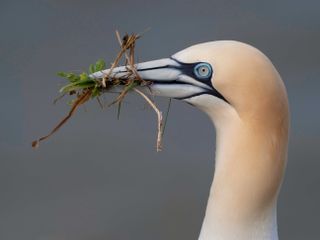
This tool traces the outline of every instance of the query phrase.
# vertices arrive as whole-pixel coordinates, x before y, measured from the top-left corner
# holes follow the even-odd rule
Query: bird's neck
[[[220,122],[214,122],[216,126],[216,158],[215,171],[209,197],[205,216],[200,235],[199,240],[251,240],[255,239],[264,240],[278,240],[276,211],[277,203],[277,196],[281,183],[285,167],[286,159],[286,136],[281,139],[278,132],[271,129],[256,129],[260,127],[249,126],[245,125],[240,119],[234,118],[227,118]]]

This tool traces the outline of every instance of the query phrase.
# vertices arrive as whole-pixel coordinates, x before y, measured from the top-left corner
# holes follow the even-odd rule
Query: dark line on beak
[[[197,93],[186,97],[176,98],[175,99],[179,100],[183,100],[194,97],[199,96],[205,94],[211,95],[216,97],[224,101],[229,104],[231,104],[215,89],[212,91],[206,91]]]

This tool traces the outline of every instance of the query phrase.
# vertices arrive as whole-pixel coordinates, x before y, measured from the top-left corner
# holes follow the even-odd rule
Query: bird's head
[[[284,101],[286,104],[286,92],[280,76],[267,57],[258,50],[246,44],[235,41],[215,41],[194,45],[185,49],[167,58],[141,63],[136,65],[139,74],[143,79],[152,81],[150,88],[153,95],[173,98],[185,101],[195,106],[209,114],[215,120],[227,112],[232,112],[241,117],[251,116],[259,116],[270,113],[275,114],[275,108],[278,111],[284,110],[280,106]],[[124,77],[128,74],[126,67],[116,67],[111,74],[118,77]],[[92,74],[96,77],[100,77],[110,71],[109,69]]]

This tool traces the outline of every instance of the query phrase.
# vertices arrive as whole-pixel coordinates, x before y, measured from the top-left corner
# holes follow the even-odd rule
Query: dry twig
[[[118,104],[118,118],[119,116],[121,104],[127,93],[133,90],[143,97],[146,101],[154,110],[158,116],[157,151],[161,151],[163,126],[162,114],[152,100],[142,92],[135,87],[140,86],[147,86],[152,83],[142,79],[139,75],[134,62],[134,52],[136,40],[140,38],[140,35],[136,34],[126,35],[121,39],[119,32],[117,30],[116,33],[117,39],[120,45],[120,50],[112,64],[108,73],[98,79],[94,79],[84,72],[79,75],[72,73],[59,73],[60,76],[68,79],[70,83],[61,89],[62,95],[54,101],[55,102],[67,94],[72,95],[76,95],[76,99],[73,100],[72,106],[69,112],[48,135],[42,137],[32,142],[32,147],[38,147],[40,142],[48,138],[61,128],[73,115],[75,113],[79,106],[86,102],[91,98],[96,98],[100,106],[103,107],[99,97],[102,93],[111,92],[111,89],[116,86],[123,86],[123,90],[119,94],[108,106]],[[126,77],[119,78],[111,75],[113,69],[119,65],[119,63],[123,56],[125,56],[125,63],[128,73]],[[90,65],[89,71],[91,74],[95,72],[104,70],[105,66],[104,61],[100,60],[94,65]]]
[[[136,88],[133,89],[133,90],[142,96],[154,110],[156,112],[158,120],[157,131],[157,142],[156,147],[157,151],[161,151],[162,149],[162,139],[163,121],[162,112],[158,109],[151,99],[142,92]]]

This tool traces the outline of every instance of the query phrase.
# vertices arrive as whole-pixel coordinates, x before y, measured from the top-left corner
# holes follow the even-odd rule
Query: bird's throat
[[[226,114],[224,119],[220,119],[220,122],[215,119],[214,123],[216,128],[216,160],[214,177],[210,192],[205,216],[199,239],[200,240],[251,240],[255,239],[264,240],[278,240],[276,213],[277,197],[283,176],[286,162],[286,150],[287,146],[286,137],[282,139],[277,130],[267,129],[258,129],[253,125],[244,125],[242,120],[235,117],[231,117]]]

